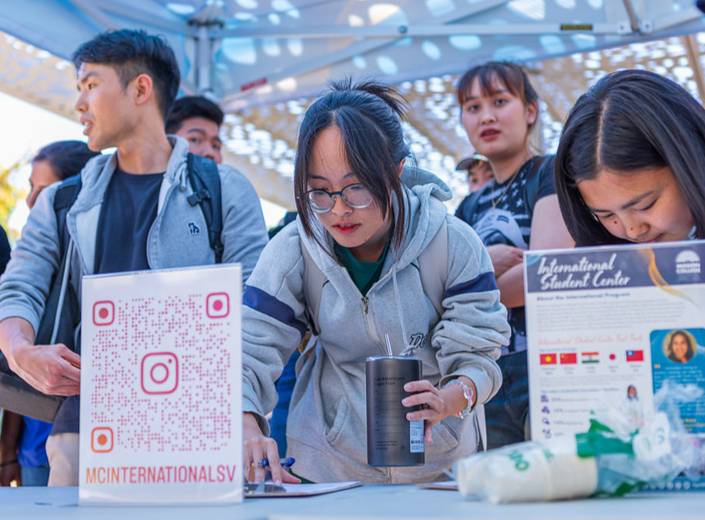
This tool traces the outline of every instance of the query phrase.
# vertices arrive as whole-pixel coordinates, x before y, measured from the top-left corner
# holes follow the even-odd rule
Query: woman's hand
[[[523,250],[512,246],[501,244],[495,244],[487,247],[494,269],[496,278],[498,278],[511,268],[522,263],[523,261]]]
[[[402,406],[409,407],[422,406],[421,410],[407,413],[406,418],[410,421],[424,420],[424,437],[426,442],[432,443],[432,427],[448,416],[456,415],[467,407],[467,402],[460,385],[450,385],[439,389],[427,380],[420,380],[407,383],[404,387],[404,391],[415,394],[402,400]],[[474,383],[468,378],[461,376],[462,381],[474,390],[473,395],[477,395]]]
[[[279,463],[279,457],[277,443],[271,438],[264,436],[253,414],[246,412],[243,416],[243,463],[245,468],[246,481],[251,482],[264,482],[267,469],[271,472],[272,479],[276,484],[287,483],[300,483],[300,479],[295,477],[281,467]],[[264,459],[268,461],[268,469],[263,463]]]

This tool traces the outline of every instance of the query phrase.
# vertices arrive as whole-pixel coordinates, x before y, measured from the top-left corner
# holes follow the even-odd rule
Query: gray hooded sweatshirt
[[[42,191],[30,215],[4,274],[0,280],[0,320],[16,316],[28,321],[36,332],[43,313],[52,279],[61,263],[57,220],[53,206],[56,192],[60,185],[56,183]],[[201,207],[190,205],[187,199],[192,192],[187,175],[186,161],[189,144],[181,138],[169,136],[173,148],[159,192],[157,217],[150,227],[146,251],[150,269],[206,265],[214,263],[215,259],[206,231],[196,234],[191,233],[189,224],[194,223],[201,231],[207,228]],[[244,281],[249,276],[268,238],[260,204],[255,190],[242,174],[226,166],[219,166],[221,185],[223,224],[222,239],[224,246],[223,263],[241,263]],[[70,256],[71,282],[80,301],[82,276],[93,274],[96,238],[102,202],[108,185],[117,165],[117,155],[113,153],[92,158],[81,172],[82,188],[75,202],[67,214],[66,221],[70,242],[67,252]],[[55,420],[53,433],[78,432],[78,398],[68,398],[62,405]]]
[[[393,469],[370,467],[366,461],[365,358],[386,354],[384,335],[389,333],[395,355],[410,350],[423,362],[423,378],[439,386],[460,375],[472,378],[478,389],[478,404],[488,401],[501,386],[501,373],[495,361],[510,335],[505,309],[500,302],[489,255],[472,228],[449,214],[441,201],[450,198],[450,190],[434,175],[420,170],[408,170],[403,177],[405,202],[410,217],[401,247],[390,247],[380,278],[363,297],[345,269],[312,238],[305,235],[299,221],[287,225],[266,247],[245,289],[243,316],[243,410],[254,413],[266,432],[265,415],[275,406],[277,398],[274,383],[290,355],[297,347],[306,328],[302,248],[306,248],[327,279],[320,296],[319,332],[297,363],[297,379],[290,405],[287,428],[288,452],[296,458],[295,473],[313,481],[418,482],[438,479],[453,462],[477,450],[478,434],[474,418],[448,417],[433,428],[433,442],[426,445],[425,466]],[[441,320],[423,288],[419,271],[419,257],[446,220],[448,233],[448,275]],[[319,227],[318,238],[331,252],[333,245],[331,237]]]

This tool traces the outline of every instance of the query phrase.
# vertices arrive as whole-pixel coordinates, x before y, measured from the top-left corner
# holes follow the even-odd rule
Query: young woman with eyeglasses
[[[373,83],[352,86],[347,83],[336,85],[307,110],[299,132],[294,182],[299,219],[282,230],[266,247],[245,289],[243,317],[243,352],[244,460],[257,482],[264,477],[263,459],[278,460],[277,445],[267,434],[266,415],[277,401],[273,382],[298,344],[309,321],[316,322],[318,334],[299,359],[287,426],[288,455],[295,457],[294,473],[310,481],[421,482],[439,478],[454,461],[475,451],[479,443],[473,408],[487,401],[499,388],[502,377],[495,361],[502,345],[508,342],[510,331],[496,286],[489,256],[476,235],[463,222],[449,215],[442,201],[450,197],[448,188],[432,174],[407,165],[410,150],[404,141],[401,123],[405,104],[392,88]],[[365,358],[385,354],[385,335],[389,335],[394,355],[414,355],[423,361],[423,380],[407,383],[404,406],[424,405],[422,410],[407,414],[407,420],[425,420],[425,466],[406,468],[379,468],[367,466],[366,449]],[[447,232],[447,263],[437,268],[446,278],[441,317],[424,289],[419,269],[419,257],[439,232]],[[303,256],[307,254],[323,277],[317,318],[306,299],[306,283],[313,270]],[[274,479],[292,483],[299,480],[274,464],[271,471]]]

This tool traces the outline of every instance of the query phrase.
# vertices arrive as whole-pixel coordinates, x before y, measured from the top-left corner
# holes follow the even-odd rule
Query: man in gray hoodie
[[[166,136],[163,123],[178,90],[180,75],[173,51],[162,39],[140,31],[122,30],[104,33],[81,45],[74,55],[79,93],[76,106],[92,151],[115,147],[117,152],[92,159],[81,172],[82,188],[66,216],[69,285],[80,302],[80,282],[82,275],[213,264],[216,260],[201,207],[187,200],[193,192],[188,179],[187,164],[188,142]],[[60,232],[53,204],[59,185],[54,185],[41,192],[0,284],[0,347],[13,371],[44,394],[68,397],[59,409],[47,446],[50,468],[49,485],[78,485],[78,449],[80,356],[65,344],[35,345],[35,338],[51,284],[61,262]],[[240,262],[245,280],[249,276],[268,238],[258,198],[250,183],[236,171],[220,165],[223,231],[221,237],[224,246],[222,262]]]

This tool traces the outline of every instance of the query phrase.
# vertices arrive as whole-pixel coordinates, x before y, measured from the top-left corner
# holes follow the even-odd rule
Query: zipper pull
[[[365,295],[364,297],[362,297],[363,310],[364,314],[368,315],[368,299]]]

